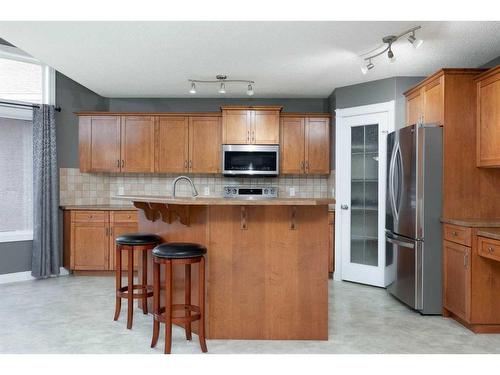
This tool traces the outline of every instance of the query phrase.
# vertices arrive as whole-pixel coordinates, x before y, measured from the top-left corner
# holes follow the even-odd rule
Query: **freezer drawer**
[[[394,277],[391,283],[388,285],[387,290],[394,296],[412,308],[418,310],[422,310],[423,306],[423,295],[422,291],[423,285],[422,275],[423,247],[423,241],[417,241],[409,239],[396,235],[391,232],[386,232],[386,246],[388,252],[392,252],[394,260]]]

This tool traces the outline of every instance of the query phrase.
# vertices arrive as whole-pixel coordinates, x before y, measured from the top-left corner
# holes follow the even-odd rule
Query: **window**
[[[6,242],[28,240],[33,239],[33,149],[32,112],[31,108],[12,106],[0,104],[0,242]],[[0,45],[0,101],[10,101],[28,103],[54,103],[54,71],[15,48]]]

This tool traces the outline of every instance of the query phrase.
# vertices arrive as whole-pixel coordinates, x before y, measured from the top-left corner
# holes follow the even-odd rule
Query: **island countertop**
[[[317,206],[334,204],[336,199],[330,198],[309,198],[293,197],[252,199],[246,198],[225,198],[218,196],[179,197],[147,195],[118,195],[111,198],[116,199],[138,202],[153,203],[180,205],[192,205],[196,206],[217,205],[237,205],[260,206]]]

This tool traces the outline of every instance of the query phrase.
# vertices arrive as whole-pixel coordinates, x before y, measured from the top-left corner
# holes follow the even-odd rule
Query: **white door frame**
[[[393,101],[336,110],[336,127],[335,148],[336,152],[335,159],[336,168],[335,189],[336,193],[335,258],[335,267],[334,280],[343,280],[342,273],[343,263],[350,261],[343,258],[343,241],[345,241],[345,233],[350,233],[350,210],[342,210],[341,205],[346,204],[350,205],[351,201],[347,202],[346,197],[350,197],[350,154],[342,151],[346,148],[344,143],[347,135],[350,137],[351,126],[363,123],[367,125],[375,123],[379,124],[379,143],[383,146],[379,151],[379,187],[378,194],[379,204],[378,221],[379,225],[378,232],[379,249],[385,247],[385,205],[386,183],[385,177],[386,171],[386,156],[387,134],[395,129],[395,101]],[[367,274],[365,280],[361,276],[359,282],[385,287],[384,275]],[[377,273],[381,266],[385,266],[385,253],[379,257],[379,265]]]

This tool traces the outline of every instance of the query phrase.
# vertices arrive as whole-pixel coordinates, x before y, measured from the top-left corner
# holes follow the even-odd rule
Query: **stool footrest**
[[[137,299],[145,297],[149,297],[153,296],[153,288],[151,285],[135,284],[132,287],[133,290],[141,290],[141,292],[137,293],[132,292],[132,297],[133,299]],[[129,290],[128,286],[123,286],[125,287],[122,287],[118,290],[116,290],[116,296],[119,297],[124,298],[128,298],[129,294]]]
[[[201,315],[199,306],[184,304],[172,304],[172,312],[182,310],[186,311],[186,310],[190,311],[188,316],[182,316],[176,317],[172,316],[171,319],[172,323],[176,324],[196,321],[200,319]],[[162,306],[158,311],[153,313],[154,319],[160,322],[165,322],[166,320],[165,312],[166,308]],[[193,311],[195,314],[191,314]]]

